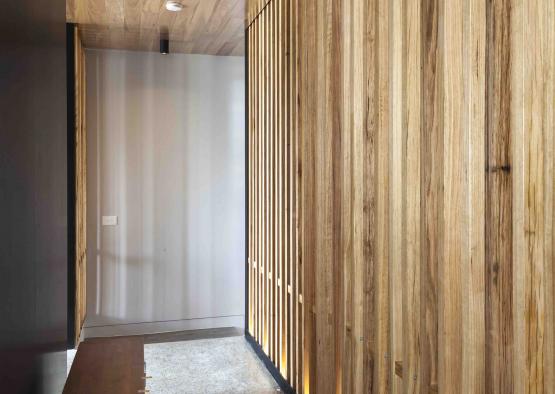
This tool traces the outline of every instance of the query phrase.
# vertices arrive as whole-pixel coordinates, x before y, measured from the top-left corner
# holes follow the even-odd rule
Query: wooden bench
[[[133,337],[98,338],[86,340],[79,345],[78,349],[63,392],[65,394],[86,394],[90,393],[121,394],[135,394],[145,392],[144,355],[144,341],[142,335]]]

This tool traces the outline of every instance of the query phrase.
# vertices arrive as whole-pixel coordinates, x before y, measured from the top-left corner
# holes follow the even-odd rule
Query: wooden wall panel
[[[85,61],[85,52],[82,43],[79,29],[75,28],[74,32],[75,36],[74,42],[75,48],[75,158],[75,194],[76,198],[75,205],[76,234],[75,239],[76,244],[75,267],[76,280],[75,292],[75,341],[77,346],[86,315],[86,278],[87,246],[86,223],[87,211],[86,186],[87,182],[86,113],[86,84]]]
[[[271,193],[286,224],[285,249],[285,271],[295,290],[303,295],[303,304],[289,303],[279,308],[284,346],[273,349],[273,359],[299,393],[553,393],[555,374],[554,225],[554,142],[555,3],[538,0],[446,0],[396,0],[392,2],[352,0],[293,1],[271,0],[249,29],[261,27],[256,23],[275,8],[286,17],[268,46],[278,45],[277,56],[269,62],[277,64],[277,106],[261,116],[278,116],[278,122],[269,126],[278,137],[274,145],[287,165],[276,164],[279,189]],[[302,319],[293,321],[296,307],[301,306]],[[260,99],[253,109],[267,108],[266,101]],[[276,353],[281,351],[287,361],[285,368]],[[272,96],[275,89],[262,87],[262,92]],[[280,204],[280,189],[288,197]],[[262,25],[262,35],[273,34]],[[258,53],[249,45],[249,55]]]

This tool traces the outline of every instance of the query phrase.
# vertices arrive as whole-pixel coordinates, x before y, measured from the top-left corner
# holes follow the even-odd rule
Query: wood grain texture
[[[304,333],[303,316],[305,312],[303,301],[304,288],[303,269],[303,262],[301,253],[302,245],[300,240],[303,233],[301,227],[302,213],[301,196],[300,192],[301,188],[301,130],[299,126],[300,112],[298,108],[299,96],[300,67],[299,62],[299,43],[301,39],[299,31],[299,6],[297,1],[291,0],[289,4],[291,17],[289,34],[290,40],[290,93],[291,100],[290,114],[291,118],[290,157],[291,188],[290,192],[291,220],[290,228],[291,250],[291,283],[292,289],[291,296],[292,300],[291,319],[293,323],[291,332],[292,340],[291,354],[292,364],[291,380],[299,392],[304,392],[302,377],[304,368],[302,348],[305,337]]]
[[[107,393],[135,394],[145,390],[143,336],[134,337],[100,338],[87,340],[79,346],[63,391],[64,394],[84,394],[101,392]]]
[[[403,275],[403,247],[407,246],[403,242],[403,176],[402,172],[403,164],[403,137],[404,121],[403,107],[404,103],[403,90],[404,86],[403,81],[403,45],[405,41],[403,35],[403,0],[394,0],[392,4],[390,14],[390,34],[389,38],[390,50],[390,94],[391,106],[389,126],[389,144],[388,148],[389,174],[389,243],[389,256],[390,278],[389,282],[390,290],[390,350],[391,354],[390,367],[391,393],[401,394],[403,390],[403,381],[395,378],[393,366],[395,362],[403,362],[403,318],[402,301],[404,289]]]
[[[249,156],[249,166],[257,169],[249,175],[249,183],[257,185],[250,192],[249,200],[257,201],[256,216],[251,221],[254,228],[249,242],[257,247],[250,250],[249,261],[258,259],[259,274],[254,263],[250,275],[256,278],[249,291],[255,301],[250,314],[249,330],[285,378],[296,388],[302,388],[302,358],[299,354],[303,336],[302,313],[301,277],[298,273],[302,270],[298,248],[300,232],[298,227],[300,216],[297,189],[299,173],[299,149],[297,88],[296,25],[296,0],[275,0],[270,2],[258,13],[247,28],[249,57],[249,63],[254,65],[254,73],[249,73],[249,91],[252,96],[248,106],[254,117],[249,131],[251,139],[256,142],[257,147],[253,155]]]
[[[402,118],[403,126],[401,147],[403,151],[402,172],[403,192],[402,190],[403,227],[402,242],[405,246],[401,249],[403,254],[402,275],[402,324],[405,335],[403,335],[403,367],[408,376],[414,379],[403,379],[403,393],[418,393],[423,391],[423,383],[419,372],[421,360],[419,356],[421,344],[420,336],[421,304],[420,290],[421,284],[420,271],[422,222],[421,217],[421,143],[422,113],[421,109],[422,87],[422,75],[420,67],[422,63],[422,45],[420,45],[421,29],[421,2],[409,1],[404,2],[402,11],[403,17],[403,61],[402,89],[403,99]]]
[[[300,229],[294,241],[301,253],[286,266],[292,276],[302,263],[303,321],[296,327],[289,321],[288,338],[302,332],[302,359],[289,356],[287,373],[296,388],[305,393],[526,393],[553,392],[555,348],[554,239],[554,138],[555,3],[538,0],[408,1],[349,0],[306,2],[290,1],[289,11],[296,10],[297,24],[285,24],[284,30],[297,35],[298,64],[291,63],[285,78],[298,81],[298,97],[283,106],[298,123],[299,149],[284,154],[297,157],[300,176],[287,186],[298,190]],[[270,0],[253,24],[273,6]]]
[[[246,17],[247,23],[249,26],[252,22],[252,21],[256,19],[266,6],[272,0],[247,0],[246,11]]]
[[[315,299],[317,295],[315,289],[315,252],[316,234],[313,230],[316,209],[314,203],[316,166],[315,157],[316,112],[315,97],[317,84],[314,72],[318,67],[318,59],[316,55],[316,45],[317,41],[316,24],[308,21],[314,21],[316,17],[316,2],[302,2],[299,6],[298,36],[302,38],[302,45],[298,47],[299,53],[299,111],[299,130],[302,142],[301,157],[302,172],[299,186],[302,190],[301,195],[301,206],[302,214],[300,239],[302,244],[303,284],[304,309],[303,386],[303,394],[315,392],[315,383],[317,378],[316,363],[316,344],[317,340],[315,328]]]
[[[75,45],[75,166],[76,177],[75,182],[75,221],[75,240],[76,244],[74,257],[75,265],[75,334],[75,345],[78,345],[82,328],[86,317],[86,287],[87,253],[87,182],[86,105],[86,78],[85,53],[81,39],[80,31],[77,27],[74,31],[75,37],[74,41]]]
[[[164,0],[68,0],[66,7],[67,22],[77,23],[80,27],[85,47],[94,48],[122,49],[157,52],[159,48],[159,41],[161,34],[170,38],[170,52],[185,53],[240,56],[244,55],[245,7],[245,0],[183,0],[184,9],[180,12],[166,11]]]
[[[368,14],[367,27],[372,33],[368,44],[376,43],[369,51],[369,58],[374,65],[368,80],[369,89],[368,98],[371,105],[369,110],[372,115],[368,120],[368,126],[374,128],[369,137],[370,146],[368,154],[369,158],[376,157],[372,167],[375,172],[375,179],[371,187],[375,189],[376,203],[368,207],[367,215],[375,220],[369,224],[374,233],[375,245],[368,245],[374,250],[370,257],[375,266],[369,268],[375,277],[372,290],[368,294],[374,297],[366,301],[372,304],[375,311],[375,334],[371,339],[373,360],[369,367],[367,380],[372,379],[367,390],[373,393],[389,392],[392,388],[391,367],[393,359],[390,346],[392,334],[390,324],[391,319],[389,306],[390,302],[389,282],[390,280],[389,231],[391,211],[389,203],[389,167],[390,124],[391,102],[390,67],[391,57],[389,46],[391,28],[389,18],[391,5],[377,0],[373,2]]]
[[[553,3],[540,1],[514,2],[511,17],[512,27],[511,36],[515,40],[512,49],[514,72],[512,76],[513,98],[511,105],[512,120],[515,126],[512,135],[512,155],[515,163],[513,197],[514,202],[513,217],[513,239],[515,287],[514,291],[515,307],[515,349],[520,349],[515,361],[515,392],[535,393],[548,391],[553,388],[553,355],[553,327],[546,326],[552,319],[553,292],[549,277],[553,264],[551,228],[553,218],[552,205],[545,203],[552,201],[552,181],[553,177],[552,158],[546,155],[546,148],[551,150],[553,135],[552,121],[553,103]]]
[[[438,305],[439,271],[443,253],[443,223],[441,219],[443,210],[443,115],[442,111],[443,91],[443,71],[442,52],[439,45],[441,16],[439,2],[435,0],[422,1],[422,29],[420,37],[422,41],[422,98],[421,165],[422,169],[421,178],[421,205],[422,234],[420,270],[421,276],[420,290],[421,304],[421,314],[420,331],[421,335],[420,376],[422,390],[438,382],[439,369],[438,360]]]
[[[486,392],[491,393],[513,393],[513,363],[512,352],[513,330],[513,273],[512,250],[512,195],[511,120],[505,114],[510,113],[511,97],[511,81],[509,77],[511,70],[511,61],[510,30],[511,24],[510,1],[498,0],[487,3],[490,17],[488,21],[487,96],[487,155],[486,178],[487,183],[486,216],[486,302],[485,306],[486,326],[486,375],[490,377],[486,383]]]

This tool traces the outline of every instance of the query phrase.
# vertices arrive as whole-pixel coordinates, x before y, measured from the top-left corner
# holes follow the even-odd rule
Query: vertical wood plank
[[[286,376],[285,357],[283,345],[284,341],[283,325],[284,313],[284,297],[283,289],[284,285],[283,252],[283,153],[283,115],[284,111],[283,90],[283,27],[282,23],[283,11],[283,1],[279,0],[277,5],[278,11],[277,25],[278,31],[277,46],[278,44],[278,63],[277,61],[278,72],[278,140],[277,140],[278,154],[277,162],[278,180],[277,192],[278,196],[277,220],[278,242],[277,254],[278,256],[278,281],[277,286],[278,306],[277,327],[278,333],[277,340],[278,356],[278,363],[281,374]]]
[[[464,153],[466,157],[466,177],[464,186],[468,197],[466,201],[467,221],[464,225],[469,233],[466,241],[466,261],[462,266],[463,288],[463,326],[463,392],[485,393],[485,250],[485,178],[482,171],[487,164],[485,156],[486,146],[486,121],[485,117],[486,97],[486,4],[479,0],[473,0],[466,3],[464,11],[463,32],[465,37],[463,47],[464,55],[464,74],[465,82],[463,99],[465,111],[463,119],[468,148]]]
[[[282,228],[283,243],[282,247],[283,255],[283,273],[282,277],[283,311],[282,329],[284,334],[282,339],[283,363],[282,368],[285,372],[284,376],[290,381],[291,371],[289,343],[291,339],[291,335],[289,327],[290,317],[290,301],[287,289],[289,285],[290,266],[289,253],[289,241],[288,214],[289,204],[288,200],[289,186],[288,161],[289,156],[288,149],[288,138],[290,126],[289,119],[290,113],[289,80],[290,76],[289,65],[289,54],[288,43],[290,31],[287,24],[289,0],[280,0],[282,35],[281,45],[283,54],[281,68],[283,73],[281,86],[282,88],[282,118],[283,128],[281,141],[282,147],[282,162],[281,169],[283,174],[282,195],[282,215],[283,219]]]
[[[511,93],[510,67],[511,57],[510,35],[511,13],[511,0],[496,0],[488,3],[487,38],[488,45],[487,52],[488,59],[487,82],[487,161],[486,233],[486,301],[485,305],[486,327],[486,392],[491,393],[513,393],[513,370],[512,353],[513,327],[513,298],[512,223],[512,191],[511,120],[505,114],[510,113]]]
[[[555,100],[555,2],[544,2],[542,15],[545,29],[543,43],[545,55],[542,70],[545,79],[544,84],[544,125],[543,129],[544,135],[544,140],[543,144],[545,152],[544,172],[545,192],[543,202],[545,206],[544,218],[546,222],[544,255],[546,296],[546,343],[543,362],[545,366],[546,375],[545,379],[547,388],[555,386],[555,279],[554,275],[555,263],[555,110],[554,106]]]
[[[74,30],[75,102],[75,123],[74,127],[75,139],[75,211],[75,255],[70,257],[75,265],[75,292],[74,321],[75,331],[74,336],[77,346],[86,315],[86,277],[87,255],[87,239],[86,234],[87,212],[86,190],[87,178],[86,115],[86,77],[85,54],[80,31],[77,26]]]
[[[249,241],[252,246],[252,254],[249,277],[250,307],[251,309],[249,323],[249,334],[256,338],[256,284],[255,279],[257,256],[257,245],[258,241],[257,230],[257,170],[257,128],[256,124],[257,114],[257,103],[258,99],[256,91],[256,69],[257,65],[256,42],[256,30],[252,27],[247,29],[250,35],[249,40],[248,55],[250,59],[251,74],[247,83],[251,90],[252,98],[249,110],[252,115],[252,128],[251,133],[252,137],[252,146],[250,159],[252,163],[252,186],[251,190],[252,196],[252,215],[249,220],[252,222],[252,237]]]
[[[301,100],[301,84],[300,47],[303,37],[300,33],[300,27],[301,23],[299,19],[300,7],[298,3],[294,1],[292,9],[293,16],[292,25],[292,30],[294,37],[292,50],[295,72],[292,99],[295,104],[293,111],[295,144],[295,153],[296,157],[294,162],[295,186],[294,193],[295,199],[294,203],[295,215],[295,276],[296,280],[295,315],[295,330],[296,334],[295,345],[295,378],[299,392],[308,392],[309,388],[305,388],[304,372],[306,369],[304,347],[306,337],[305,330],[305,316],[312,311],[304,303],[306,287],[305,273],[306,274],[303,252],[305,245],[302,241],[304,213],[304,208],[302,204],[303,188],[303,175],[304,167],[302,151],[303,145],[303,130],[301,126],[301,111],[299,107]]]
[[[422,167],[422,196],[421,205],[422,225],[421,289],[421,334],[420,377],[422,388],[438,385],[438,312],[439,268],[443,257],[443,223],[442,219],[443,205],[443,71],[443,52],[440,46],[440,28],[443,24],[440,2],[436,0],[422,0],[422,32],[421,36],[423,52],[422,117],[422,153],[421,157]]]
[[[421,219],[420,214],[421,193],[420,188],[421,140],[421,77],[421,61],[420,28],[420,2],[414,1],[403,1],[403,90],[402,94],[404,102],[403,115],[403,192],[403,270],[402,275],[403,299],[402,303],[403,351],[403,393],[417,393],[429,391],[429,386],[423,388],[420,373],[420,321],[421,317],[420,298]]]
[[[344,308],[350,308],[350,363],[349,390],[353,393],[364,393],[364,361],[365,345],[368,333],[364,332],[364,313],[365,299],[364,285],[367,279],[365,276],[368,253],[367,246],[368,236],[366,223],[367,219],[364,213],[367,208],[367,190],[368,186],[366,177],[366,149],[367,139],[365,101],[367,87],[366,82],[365,47],[364,43],[365,33],[365,3],[356,1],[352,5],[352,13],[350,23],[352,34],[350,38],[352,45],[349,55],[349,72],[352,83],[349,87],[351,91],[343,93],[351,98],[349,105],[352,112],[347,112],[347,108],[343,108],[345,117],[349,116],[348,129],[341,130],[342,134],[351,134],[352,144],[347,150],[352,152],[351,163],[352,185],[350,190],[345,190],[345,198],[350,202],[342,201],[336,205],[351,205],[353,216],[351,223],[352,249],[351,262],[343,261],[344,265],[350,264],[349,269],[344,268],[344,274],[350,273],[350,301]],[[336,354],[337,363],[342,361],[342,354]],[[341,298],[337,297],[339,302],[346,302]],[[346,225],[340,221],[341,226]]]
[[[272,244],[271,252],[272,254],[272,274],[270,278],[271,282],[271,302],[272,306],[271,313],[271,349],[272,359],[277,366],[278,361],[276,350],[276,316],[277,306],[276,289],[278,272],[277,267],[277,261],[276,212],[276,205],[277,195],[276,191],[277,171],[276,163],[277,153],[277,146],[276,142],[277,132],[277,81],[276,64],[277,60],[276,45],[277,34],[276,23],[276,7],[277,1],[271,1],[269,5],[271,9],[271,23],[272,25],[270,38],[271,52],[271,60],[270,64],[271,72],[271,96],[272,104],[270,109],[272,116],[272,120],[270,128],[271,138],[271,158],[270,162],[271,174],[271,213],[270,220]]]
[[[353,194],[353,159],[352,155],[353,147],[353,98],[351,94],[354,74],[353,70],[354,66],[351,58],[354,46],[355,27],[353,22],[354,16],[354,1],[350,0],[343,2],[342,44],[343,48],[343,62],[342,105],[343,109],[341,141],[342,149],[342,163],[341,208],[342,215],[341,238],[341,259],[343,266],[343,291],[342,298],[345,306],[343,313],[337,316],[337,322],[342,334],[339,340],[339,355],[336,359],[336,393],[353,393],[353,381],[354,369],[352,359],[356,340],[353,331],[353,284],[354,280],[353,267],[353,204],[351,198]],[[359,45],[358,50],[363,50]]]
[[[257,245],[255,274],[256,276],[255,282],[256,286],[256,315],[255,336],[259,343],[261,343],[260,334],[260,270],[262,259],[262,231],[261,222],[262,218],[261,213],[262,204],[261,195],[261,181],[262,177],[261,168],[262,157],[261,120],[261,80],[262,80],[260,71],[262,55],[260,37],[260,19],[255,19],[256,39],[256,111],[257,115],[256,124],[256,144],[257,152],[256,181],[257,187],[256,204],[257,208],[256,223],[256,231]]]
[[[287,44],[288,48],[288,57],[287,66],[288,70],[287,91],[287,108],[288,114],[285,146],[286,148],[286,164],[287,184],[286,205],[287,251],[287,278],[286,285],[284,290],[288,301],[287,318],[287,322],[288,338],[287,345],[289,381],[293,383],[295,374],[293,344],[294,344],[295,332],[293,328],[294,318],[294,300],[290,291],[292,284],[293,273],[295,268],[292,256],[292,251],[293,235],[291,227],[292,223],[292,201],[291,196],[293,184],[291,163],[292,159],[291,140],[293,125],[292,115],[295,103],[292,97],[292,82],[294,75],[292,45],[293,36],[292,23],[291,25],[292,14],[290,13],[287,18],[289,33]],[[288,0],[287,3],[289,11],[292,7],[292,0]]]
[[[517,305],[515,312],[521,322],[516,322],[515,335],[523,345],[523,354],[515,367],[516,379],[523,392],[541,392],[547,389],[547,382],[552,379],[553,372],[546,368],[546,351],[554,349],[546,340],[552,340],[552,334],[547,334],[547,320],[552,309],[547,306],[552,302],[552,297],[548,296],[547,267],[552,267],[552,261],[546,261],[546,237],[550,227],[545,202],[546,197],[550,198],[546,190],[546,173],[545,138],[552,130],[547,131],[546,126],[553,103],[546,107],[547,89],[552,71],[547,67],[552,61],[553,43],[547,40],[552,29],[553,21],[548,22],[546,15],[552,15],[552,5],[541,1],[529,1],[515,4],[515,29],[520,29],[521,37],[515,37],[518,46],[521,50],[519,58],[515,60],[517,78],[522,80],[515,93],[523,98],[514,100],[519,106],[514,111],[522,111],[514,138],[521,144],[515,153],[522,164],[515,175],[515,197],[519,204],[515,210],[518,221],[515,225],[515,240],[517,245],[524,245],[515,262],[522,266],[516,273],[517,278],[525,283],[516,288],[515,300],[522,296],[524,302]],[[516,372],[517,367],[523,367],[523,371]]]
[[[367,268],[372,270],[374,279],[369,284],[368,294],[373,296],[368,299],[367,315],[373,320],[368,319],[367,328],[372,328],[372,334],[370,350],[373,357],[366,357],[368,373],[372,375],[372,380],[366,379],[367,391],[375,393],[390,392],[392,388],[392,376],[389,368],[392,359],[390,315],[390,293],[389,288],[390,266],[389,243],[390,208],[389,203],[389,158],[391,95],[390,49],[389,44],[391,3],[374,0],[369,3],[367,23],[368,44],[371,45],[368,54],[368,63],[374,66],[368,76],[368,90],[369,114],[367,128],[369,130],[368,163],[370,171],[369,177],[371,181],[370,190],[375,190],[368,209],[371,245],[372,251],[370,255],[375,265]]]
[[[511,149],[513,180],[512,196],[513,204],[512,222],[513,232],[512,244],[513,248],[513,275],[514,279],[513,296],[513,327],[514,331],[513,370],[513,388],[516,393],[529,393],[526,377],[528,370],[527,365],[526,316],[525,308],[528,302],[525,298],[525,293],[527,277],[527,268],[524,258],[526,251],[520,246],[525,245],[524,236],[524,194],[520,191],[524,184],[524,173],[525,169],[524,152],[524,103],[523,96],[524,90],[523,69],[524,65],[523,58],[524,45],[523,32],[523,2],[519,0],[514,0],[511,5],[511,24],[510,28],[511,50],[511,105]]]
[[[247,80],[247,106],[246,110],[248,114],[248,119],[249,123],[248,128],[248,179],[248,193],[247,197],[248,205],[248,227],[247,240],[248,248],[247,269],[248,274],[247,278],[248,288],[247,290],[248,296],[247,302],[248,306],[248,324],[246,328],[249,332],[252,332],[252,287],[250,284],[252,280],[252,265],[253,257],[251,241],[253,237],[252,214],[252,186],[254,178],[252,172],[252,159],[253,151],[252,147],[253,135],[252,114],[251,110],[253,102],[252,99],[252,83],[253,79],[251,61],[252,57],[248,57],[247,60],[248,73]],[[252,31],[247,29],[247,54],[251,49],[252,37],[251,39]]]
[[[462,344],[462,265],[467,263],[465,243],[467,234],[467,229],[464,224],[465,219],[464,182],[467,162],[463,150],[468,142],[465,138],[463,126],[464,91],[463,62],[463,3],[456,0],[444,2],[443,40],[440,44],[444,49],[444,118],[444,172],[443,176],[444,190],[444,255],[440,270],[439,341],[439,391],[461,392],[463,386],[462,375],[463,361],[461,357],[463,351]]]
[[[333,214],[332,199],[333,191],[331,182],[332,178],[333,164],[330,150],[331,146],[331,115],[329,105],[331,85],[330,68],[330,62],[339,60],[332,58],[331,47],[333,38],[332,23],[332,13],[333,5],[331,1],[324,0],[318,4],[316,17],[317,51],[320,64],[316,71],[318,105],[316,107],[316,123],[317,131],[314,136],[316,169],[315,178],[315,205],[316,209],[313,221],[314,225],[318,230],[315,236],[315,290],[316,296],[314,301],[316,329],[315,334],[318,339],[316,343],[316,363],[315,368],[317,372],[314,387],[315,392],[327,393],[332,391],[334,386],[333,382],[335,350],[332,314],[334,309],[333,298],[333,275],[330,263],[333,257],[332,235],[333,231],[332,218]]]
[[[300,389],[298,364],[299,356],[297,349],[299,330],[298,314],[299,308],[298,300],[299,276],[300,262],[298,258],[298,245],[299,247],[297,227],[298,222],[297,209],[297,188],[298,184],[297,175],[297,162],[298,158],[297,141],[298,134],[296,114],[297,112],[296,89],[296,85],[298,78],[296,66],[297,43],[295,14],[296,2],[291,2],[291,11],[290,24],[291,28],[290,51],[291,78],[290,80],[291,120],[289,142],[290,159],[289,160],[290,194],[289,198],[290,204],[290,265],[291,269],[290,276],[290,289],[289,296],[291,300],[291,308],[290,312],[291,320],[291,342],[290,346],[291,360],[291,381],[294,386]]]
[[[256,330],[257,324],[257,273],[259,236],[258,231],[258,183],[259,179],[258,166],[258,93],[257,89],[258,79],[258,61],[257,32],[255,28],[250,28],[252,44],[250,46],[252,61],[251,59],[252,69],[252,80],[248,82],[252,87],[252,91],[253,97],[251,110],[253,114],[253,128],[252,132],[253,140],[252,158],[253,164],[253,208],[252,206],[253,215],[251,220],[253,225],[253,238],[252,242],[253,252],[253,259],[251,262],[251,272],[252,310],[252,320],[250,333],[257,339],[257,334]]]
[[[268,341],[268,332],[267,328],[268,320],[268,291],[267,293],[268,251],[269,246],[268,239],[268,159],[268,94],[269,90],[268,83],[268,12],[261,13],[262,25],[261,29],[262,39],[262,55],[263,63],[262,67],[263,77],[263,85],[262,89],[263,101],[263,123],[262,127],[263,141],[262,155],[263,175],[262,185],[263,203],[263,217],[262,221],[263,227],[263,263],[261,267],[262,285],[262,340],[261,344],[266,353],[269,354]]]
[[[280,306],[280,286],[279,282],[281,274],[280,253],[280,230],[279,226],[280,222],[279,218],[280,212],[280,179],[281,175],[280,168],[280,158],[281,146],[280,141],[281,129],[281,117],[280,113],[281,109],[280,94],[281,94],[280,71],[281,60],[280,43],[280,26],[279,22],[280,14],[280,0],[275,0],[275,15],[274,19],[275,23],[275,84],[276,88],[275,97],[275,114],[276,118],[275,125],[275,157],[274,161],[275,167],[275,203],[274,207],[275,233],[275,278],[274,282],[275,298],[275,316],[274,327],[275,334],[274,343],[276,364],[279,368],[281,362],[280,341],[281,343],[280,330],[280,317],[281,313]]]
[[[402,0],[394,0],[391,4],[390,22],[391,26],[390,40],[391,54],[391,101],[389,155],[390,162],[389,169],[389,197],[390,211],[389,244],[390,284],[391,353],[390,368],[392,393],[401,393],[403,389],[403,383],[400,377],[395,375],[395,362],[403,363],[403,325],[402,306],[403,282],[402,277],[403,257],[402,253],[403,249],[403,225],[402,221],[403,211],[403,176],[402,171],[404,143],[403,138],[404,107],[403,92],[403,26],[404,20]]]
[[[315,2],[301,2],[299,6],[300,17],[299,26],[299,36],[303,37],[304,44],[300,50],[299,76],[300,82],[300,123],[302,138],[302,208],[302,239],[303,284],[304,334],[305,338],[303,352],[303,393],[316,392],[316,366],[315,278],[316,268],[314,223],[316,210],[315,205],[315,147],[316,111],[311,101],[316,97],[317,76],[315,72],[318,59],[316,58],[317,32],[315,21],[317,15]]]

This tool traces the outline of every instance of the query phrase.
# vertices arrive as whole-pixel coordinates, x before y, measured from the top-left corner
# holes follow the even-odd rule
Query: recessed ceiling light
[[[183,9],[183,5],[177,1],[171,0],[167,0],[165,6],[168,11],[177,12],[181,11]]]

